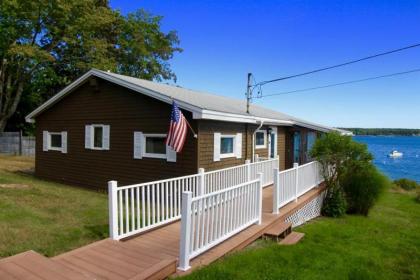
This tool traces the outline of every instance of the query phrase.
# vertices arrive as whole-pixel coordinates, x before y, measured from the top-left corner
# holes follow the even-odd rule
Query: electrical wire
[[[322,68],[317,69],[302,73],[278,78],[261,82],[258,83],[254,85],[254,87],[261,86],[270,83],[288,79],[299,77],[311,74],[336,68],[349,65],[352,64],[363,61],[390,54],[402,51],[420,46],[420,43],[416,44],[415,44],[397,49],[392,50],[385,52],[373,55],[358,59],[339,64]]]
[[[420,72],[420,67],[419,69],[415,69],[407,71],[390,74],[372,77],[367,78],[363,79],[349,81],[338,83],[321,86],[309,88],[301,89],[291,91],[279,92],[281,93],[267,94],[261,95],[260,98],[265,97],[295,93],[303,92],[326,88],[349,84],[356,83],[384,78],[396,76],[413,73],[418,72]]]

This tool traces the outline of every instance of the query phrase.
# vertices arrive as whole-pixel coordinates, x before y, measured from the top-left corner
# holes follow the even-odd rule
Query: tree
[[[378,171],[372,162],[373,156],[368,150],[366,145],[353,141],[350,136],[341,136],[340,134],[332,132],[324,135],[316,141],[310,154],[320,162],[322,173],[324,177],[327,188],[327,194],[323,208],[323,212],[330,216],[340,216],[346,212],[367,215],[371,207],[388,184],[388,179]]]
[[[176,32],[172,31],[165,33],[161,31],[161,17],[152,15],[142,10],[124,16],[110,8],[106,0],[1,0],[0,5],[0,131],[3,131],[8,120],[12,117],[23,98],[35,106],[91,68],[96,68],[147,79],[177,79],[168,62],[174,53],[182,51],[178,46],[179,42]]]

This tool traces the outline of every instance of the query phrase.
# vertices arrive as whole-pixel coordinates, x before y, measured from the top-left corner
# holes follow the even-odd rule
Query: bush
[[[331,187],[327,189],[327,193],[323,203],[322,212],[321,210],[322,215],[330,217],[340,217],[344,215],[346,211],[347,207],[346,200],[343,192],[341,187],[335,186],[336,187]]]
[[[404,178],[396,180],[394,180],[394,184],[403,189],[408,191],[413,190],[419,187],[419,185],[416,181]]]
[[[367,216],[370,209],[383,191],[386,188],[390,185],[388,178],[377,170],[373,165],[368,165],[363,168],[358,170],[357,172],[345,174],[340,181],[342,185],[345,194],[347,205],[347,213],[354,214],[361,214]]]
[[[416,200],[419,204],[420,202],[420,189],[418,189],[417,192]]]

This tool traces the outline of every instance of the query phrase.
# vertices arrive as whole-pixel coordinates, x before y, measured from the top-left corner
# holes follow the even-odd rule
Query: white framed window
[[[67,153],[67,132],[63,131],[64,132],[55,132],[43,131],[43,151],[59,151],[63,153]]]
[[[110,136],[110,127],[109,125],[97,124],[93,124],[89,125],[85,125],[85,149],[102,150],[109,150]]]
[[[255,148],[258,149],[266,148],[267,146],[267,136],[266,131],[262,130],[257,130],[255,134]]]
[[[165,159],[169,162],[176,162],[176,152],[170,147],[166,145],[166,134],[159,134],[138,132],[134,132],[134,159],[151,158]]]
[[[235,135],[221,135],[220,142],[220,156],[221,158],[225,158],[234,157],[235,155]]]
[[[166,138],[166,134],[144,134],[144,141],[145,145],[143,145],[143,157],[157,158],[166,159],[166,144],[165,142]]]
[[[214,133],[214,161],[219,161],[224,158],[233,158],[231,157],[242,158],[242,133],[232,134],[228,134]]]

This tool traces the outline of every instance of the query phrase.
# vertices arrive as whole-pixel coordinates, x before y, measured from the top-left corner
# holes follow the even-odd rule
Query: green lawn
[[[0,257],[10,256],[20,252],[32,249],[47,256],[53,256],[58,254],[104,238],[108,236],[108,222],[107,195],[105,194],[37,179],[30,175],[22,174],[19,170],[33,167],[33,159],[0,156],[0,184],[25,184],[27,188],[8,188],[0,187]]]
[[[387,192],[381,199],[367,218],[359,216],[348,216],[339,219],[319,218],[295,230],[306,233],[303,240],[296,245],[285,247],[272,242],[258,242],[246,250],[229,256],[186,277],[188,279],[326,279],[420,279],[420,203],[415,203],[413,195]]]

